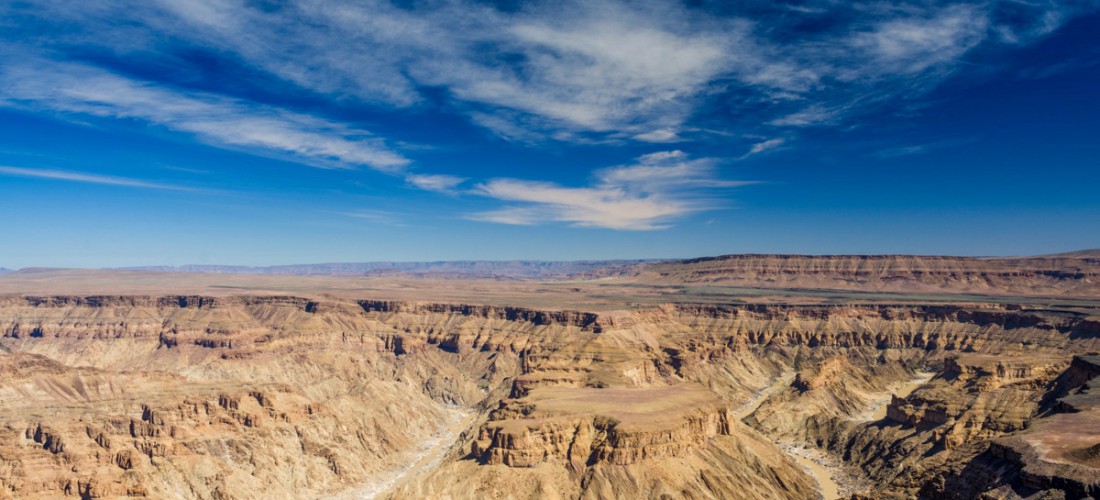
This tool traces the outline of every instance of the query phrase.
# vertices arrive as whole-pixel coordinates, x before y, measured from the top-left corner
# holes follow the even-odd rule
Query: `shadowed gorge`
[[[636,305],[584,311],[590,287],[568,302],[548,291],[560,307],[544,308],[310,295],[10,295],[0,299],[0,494],[15,498],[109,497],[290,498],[310,497],[467,498],[510,496],[517,498],[812,498],[821,494],[886,498],[971,498],[982,492],[1020,499],[1055,490],[1075,499],[1097,494],[1100,485],[1096,449],[1100,406],[1093,401],[1099,371],[1100,313],[1085,300],[1057,307],[1000,300],[995,295],[971,304],[924,303],[920,300],[770,302]],[[465,286],[499,287],[495,282],[467,281]]]

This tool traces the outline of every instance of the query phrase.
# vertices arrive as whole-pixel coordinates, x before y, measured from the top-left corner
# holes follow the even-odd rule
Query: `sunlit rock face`
[[[1092,389],[1096,357],[1074,355],[1100,350],[1100,323],[1088,308],[1059,309],[988,303],[965,305],[885,303],[682,304],[595,310],[267,295],[217,295],[89,295],[11,296],[0,299],[0,491],[15,498],[106,497],[294,498],[371,492],[396,497],[714,497],[813,498],[826,478],[810,474],[786,452],[790,446],[814,448],[832,458],[842,492],[901,497],[962,492],[1064,489],[1092,494],[1096,475]],[[917,378],[913,392],[890,398],[896,389]]]

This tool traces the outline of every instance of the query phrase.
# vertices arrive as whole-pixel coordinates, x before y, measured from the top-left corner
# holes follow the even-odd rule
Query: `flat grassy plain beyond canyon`
[[[1100,251],[1027,258],[739,255],[679,261],[559,263],[460,263],[114,270],[29,269],[0,276],[0,498],[841,498],[1089,498],[1100,492]]]

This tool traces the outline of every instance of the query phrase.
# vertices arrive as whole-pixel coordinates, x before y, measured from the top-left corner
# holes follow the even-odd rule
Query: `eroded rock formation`
[[[865,291],[979,293],[1010,293],[1026,295],[1071,295],[1093,297],[1100,295],[1100,258],[1094,252],[1076,255],[1014,258],[980,258],[937,256],[888,255],[731,255],[652,264],[640,267],[641,282],[714,283],[750,286],[800,288],[828,288]]]
[[[976,305],[837,304],[827,305],[682,305],[598,312],[287,296],[12,296],[0,300],[0,492],[16,497],[123,496],[226,498],[292,498],[340,493],[385,477],[400,478],[384,490],[393,497],[630,497],[809,498],[818,485],[779,445],[819,446],[880,483],[883,495],[939,494],[983,457],[1025,463],[1030,455],[1018,443],[1047,443],[1056,438],[1040,424],[1069,419],[1087,430],[1093,414],[1090,364],[1073,360],[1073,354],[1100,350],[1100,323],[1091,311],[990,304]],[[884,420],[868,420],[865,413],[892,388],[922,370],[938,373],[909,396],[891,401]],[[410,471],[421,444],[448,432],[455,408],[471,414],[429,465]],[[1063,455],[1092,475],[1094,443],[1081,442]],[[1073,480],[1072,474],[1044,469],[1018,477],[1052,477],[1040,486]],[[995,473],[983,492],[1017,480]],[[791,382],[774,393],[764,390],[789,373]],[[753,410],[742,423],[735,409]]]

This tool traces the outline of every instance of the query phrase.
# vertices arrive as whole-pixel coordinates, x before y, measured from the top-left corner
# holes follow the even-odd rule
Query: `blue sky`
[[[0,2],[0,252],[1,267],[187,264],[267,264],[385,260],[662,258],[750,252],[1024,255],[1100,247],[1100,1],[868,2],[401,2],[318,0],[112,0],[77,2],[43,0]]]

